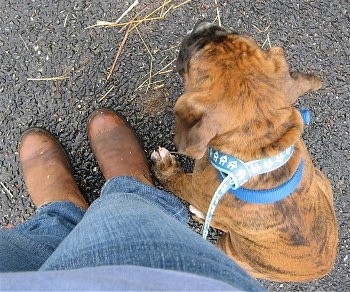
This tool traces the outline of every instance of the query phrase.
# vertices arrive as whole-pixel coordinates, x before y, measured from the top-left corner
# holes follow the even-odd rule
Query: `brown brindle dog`
[[[223,231],[224,235],[219,239],[217,246],[255,277],[278,281],[309,281],[326,275],[332,268],[336,257],[338,238],[337,222],[333,206],[333,195],[331,186],[325,175],[315,168],[301,137],[303,122],[299,111],[293,107],[298,97],[308,91],[320,89],[322,82],[316,75],[297,73],[290,73],[282,48],[276,47],[263,51],[251,37],[227,32],[222,28],[206,22],[198,23],[191,33],[187,35],[182,43],[177,63],[177,70],[184,77],[185,91],[175,104],[175,135],[174,140],[179,152],[196,159],[193,174],[186,174],[173,156],[164,147],[152,153],[155,175],[164,186],[191,204],[191,210],[196,210],[196,219],[202,222],[212,198],[220,183],[218,172],[211,164],[208,153],[208,146],[239,159],[245,162],[275,156],[294,144],[294,151],[287,163],[275,170],[252,177],[243,187],[254,190],[268,190],[276,188],[290,180],[303,160],[304,166],[300,182],[294,191],[285,198],[274,203],[260,204],[248,203],[237,198],[230,193],[226,193],[217,205],[210,225]]]

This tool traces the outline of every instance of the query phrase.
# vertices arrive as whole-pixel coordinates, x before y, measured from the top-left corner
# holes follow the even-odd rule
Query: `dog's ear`
[[[313,74],[307,74],[298,72],[294,72],[290,73],[289,70],[290,68],[288,64],[285,56],[284,49],[280,47],[273,47],[265,52],[268,62],[271,65],[263,68],[265,69],[270,68],[271,72],[268,73],[276,77],[276,84],[282,89],[290,104],[294,104],[298,98],[305,93],[309,91],[314,91],[320,89],[322,85],[322,82],[320,78]]]
[[[289,96],[291,103],[294,103],[300,96],[309,91],[315,91],[321,88],[322,86],[322,80],[317,76],[313,74],[307,74],[299,72],[291,72],[290,75],[291,81],[289,85],[289,88],[287,88],[288,92],[287,93]]]
[[[178,152],[192,157],[196,159],[203,157],[207,149],[209,142],[216,134],[215,128],[215,123],[206,121],[209,115],[210,107],[206,107],[202,100],[194,95],[186,94],[179,98],[174,108],[175,118],[175,131],[174,142],[177,148]]]

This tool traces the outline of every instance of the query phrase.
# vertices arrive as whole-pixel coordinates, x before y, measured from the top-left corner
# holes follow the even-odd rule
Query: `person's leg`
[[[192,273],[223,281],[241,289],[255,291],[260,289],[259,285],[242,269],[213,245],[206,241],[187,226],[188,213],[186,208],[177,198],[172,195],[137,181],[130,177],[115,177],[107,182],[101,192],[101,197],[92,204],[80,222],[42,266],[40,270],[57,270],[108,265],[133,265],[164,269],[174,270]]]
[[[80,208],[69,202],[63,202],[50,203],[38,208],[33,218],[26,221],[11,228],[5,228],[0,230],[0,272],[21,271],[27,271],[38,270],[41,266],[63,240],[82,218],[85,212]]]
[[[19,156],[25,183],[32,200],[37,208],[36,214],[30,220],[7,229],[0,229],[0,272],[36,270],[42,265],[60,243],[82,218],[88,206],[77,186],[72,175],[68,158],[60,144],[49,132],[39,128],[31,128],[22,135],[19,146]]]
[[[175,197],[169,193],[158,190],[153,186],[144,152],[133,131],[122,119],[109,110],[100,110],[92,115],[89,122],[89,137],[91,145],[104,176],[108,180],[101,192],[101,197],[94,202],[87,211],[84,217],[42,266],[40,270],[49,270],[72,269],[105,265],[134,265],[182,271],[206,276],[223,281],[247,290],[255,290],[260,287],[236,264],[214,246],[206,241],[187,226],[188,215],[187,208]]]

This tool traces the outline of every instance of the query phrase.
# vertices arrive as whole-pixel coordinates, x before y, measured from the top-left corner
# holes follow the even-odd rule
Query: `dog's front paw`
[[[189,205],[189,211],[191,212],[192,216],[192,217],[194,220],[203,224],[205,220],[206,215],[202,212],[192,205]]]
[[[151,155],[151,160],[153,161],[154,165],[152,169],[156,177],[162,184],[166,182],[171,176],[180,171],[182,171],[181,167],[174,156],[165,148],[163,147],[159,147],[158,149],[153,151]]]

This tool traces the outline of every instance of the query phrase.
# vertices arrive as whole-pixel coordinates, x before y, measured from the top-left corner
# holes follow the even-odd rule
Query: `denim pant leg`
[[[43,265],[40,270],[57,270],[108,265],[134,265],[182,271],[211,277],[248,290],[260,290],[261,288],[251,277],[230,259],[214,246],[187,227],[188,213],[184,205],[175,197],[167,193],[139,182],[130,177],[118,177],[108,181],[102,189],[100,198],[95,201],[90,207],[83,218]]]
[[[81,219],[85,212],[71,203],[63,202],[57,202],[49,203],[37,209],[36,214],[29,220],[17,225],[10,229],[0,229],[0,272],[21,271],[31,271],[38,270],[61,242],[65,238]]]

